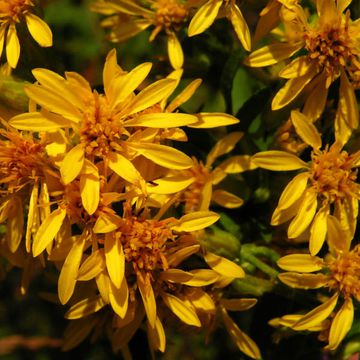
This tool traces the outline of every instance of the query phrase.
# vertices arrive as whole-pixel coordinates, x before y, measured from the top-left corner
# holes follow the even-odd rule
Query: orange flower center
[[[0,142],[0,171],[1,183],[11,183],[8,190],[12,191],[12,188],[16,188],[25,184],[32,177],[40,176],[45,163],[45,154],[43,145],[37,143],[32,139],[26,139],[15,133],[7,133],[4,131],[0,134],[9,139],[9,141],[4,140]]]
[[[185,22],[188,15],[188,10],[186,6],[177,0],[157,0],[156,4],[154,4],[156,11],[156,26],[167,29],[178,26],[182,23]]]
[[[331,279],[329,283],[330,288],[334,288],[339,290],[343,293],[345,297],[353,296],[355,298],[360,302],[360,247],[356,246],[353,250],[347,253],[341,255],[336,259],[330,260],[329,265],[328,264],[331,274]]]
[[[94,92],[92,97],[89,98],[88,103],[88,109],[84,116],[85,117],[83,126],[80,130],[80,140],[85,146],[85,151],[88,156],[106,156],[110,150],[124,151],[119,143],[119,140],[122,140],[123,135],[128,134],[119,121],[115,121],[113,112],[107,102],[107,100],[104,96],[100,95],[96,92]]]
[[[3,21],[5,19],[3,18],[8,18],[17,22],[19,21],[19,17],[25,13],[30,7],[34,6],[33,2],[30,0],[0,0],[0,17]]]
[[[331,203],[338,199],[343,198],[346,196],[357,197],[360,195],[357,183],[356,185],[357,171],[353,169],[354,165],[352,156],[345,151],[340,151],[334,144],[328,151],[327,147],[324,151],[312,152],[312,164],[310,180],[317,193],[323,195],[328,202]]]
[[[185,212],[188,213],[194,211],[199,210],[198,207],[202,198],[202,192],[206,183],[209,182],[210,172],[200,160],[200,162],[195,158],[192,159],[194,164],[192,168],[185,170],[188,176],[196,179],[184,192],[183,196],[183,200],[185,203]]]
[[[305,47],[308,51],[310,60],[316,62],[320,69],[324,69],[328,75],[333,80],[339,76],[341,68],[349,66],[355,54],[355,47],[351,38],[349,30],[349,15],[347,12],[345,22],[340,15],[337,23],[333,24],[327,23],[320,27],[320,29],[310,29],[305,32]]]
[[[168,266],[165,254],[168,242],[174,240],[175,236],[168,227],[169,222],[173,222],[173,219],[168,219],[159,221],[153,220],[145,220],[132,216],[128,218],[125,218],[123,223],[117,231],[120,236],[120,240],[122,243],[126,261],[132,264],[135,271],[138,274],[151,272],[158,268],[166,270]]]

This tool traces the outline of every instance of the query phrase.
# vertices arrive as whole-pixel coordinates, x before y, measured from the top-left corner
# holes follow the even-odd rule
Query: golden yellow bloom
[[[208,0],[197,11],[190,22],[188,32],[189,36],[194,36],[202,33],[211,26],[217,17],[221,15],[227,17],[231,23],[238,38],[242,44],[246,51],[251,51],[251,37],[249,29],[240,9],[236,3],[236,0]]]
[[[285,41],[272,44],[261,48],[252,53],[245,62],[250,66],[255,67],[269,66],[286,59],[291,59],[301,51],[304,55],[297,56],[286,66],[281,71],[279,75],[287,80],[286,84],[279,90],[272,102],[272,109],[277,110],[289,104],[303,91],[305,87],[309,90],[309,94],[305,102],[303,112],[312,120],[318,119],[323,112],[330,86],[336,79],[340,78],[339,100],[337,114],[335,122],[336,133],[342,136],[344,143],[348,139],[350,131],[358,127],[359,117],[356,99],[354,91],[357,87],[360,52],[359,43],[359,22],[351,20],[349,12],[343,13],[350,2],[343,1],[324,0],[316,2],[318,17],[314,24],[309,23],[304,9],[299,5],[294,6],[286,10],[282,20],[285,27]]]
[[[16,29],[16,25],[25,19],[27,27],[31,35],[38,44],[43,47],[47,47],[52,46],[52,33],[48,25],[36,15],[32,14],[32,7],[36,6],[32,0],[0,0],[0,55],[5,43],[7,61],[12,68],[16,68],[20,54],[20,45]]]
[[[170,173],[164,177],[153,181],[154,186],[148,186],[148,190],[149,194],[177,194],[179,202],[184,203],[186,213],[199,210],[209,210],[210,202],[212,201],[226,208],[235,208],[239,207],[243,204],[243,200],[237,196],[227,191],[220,188],[213,190],[213,187],[218,185],[229,174],[240,173],[254,168],[249,155],[241,155],[233,156],[223,161],[218,166],[213,167],[214,162],[220,157],[232,151],[237,143],[241,138],[243,134],[239,132],[234,132],[229,134],[219,141],[216,144],[210,151],[207,157],[205,164],[193,157],[193,166],[185,170]]]
[[[19,133],[13,130],[7,130],[1,129],[0,134],[1,138],[0,143],[0,182],[2,186],[1,191],[0,222],[7,222],[7,228],[6,237],[10,251],[14,252],[18,249],[24,234],[24,209],[27,209],[27,220],[25,237],[26,241],[26,250],[30,252],[31,240],[33,234],[39,226],[40,215],[38,205],[44,205],[44,200],[43,196],[46,185],[46,180],[52,176],[53,166],[47,155],[44,142],[33,138],[29,135]]]
[[[278,225],[291,220],[288,230],[288,238],[297,238],[310,227],[310,239],[309,248],[312,255],[316,255],[321,248],[325,239],[327,230],[327,217],[332,213],[339,219],[347,239],[352,238],[354,234],[358,212],[358,202],[360,195],[360,188],[357,182],[357,172],[356,168],[360,165],[359,160],[360,152],[349,155],[342,147],[342,143],[338,142],[321,150],[322,144],[320,135],[311,121],[298,111],[292,111],[291,116],[296,132],[305,143],[312,147],[311,162],[307,163],[295,155],[284,151],[269,151],[261,152],[253,156],[252,160],[258,166],[269,170],[282,171],[303,169],[304,171],[294,177],[284,190],[280,198],[271,220],[272,225]]]
[[[354,313],[353,299],[360,302],[360,289],[359,285],[360,263],[360,248],[358,244],[350,251],[350,242],[344,242],[340,224],[334,216],[328,217],[330,253],[322,259],[316,256],[312,256],[305,254],[293,254],[282,257],[278,262],[279,267],[290,272],[283,273],[279,275],[279,279],[290,287],[306,289],[311,289],[328,288],[332,295],[322,304],[304,315],[286,315],[276,321],[281,325],[289,326],[294,330],[300,331],[304,330],[317,331],[323,330],[327,325],[324,321],[335,313],[335,315],[331,320],[330,330],[328,336],[328,344],[325,349],[335,350],[340,344],[350,329],[353,321]],[[341,298],[343,302],[342,307],[337,306]]]
[[[111,28],[109,39],[113,42],[122,42],[136,35],[151,26],[154,26],[149,39],[152,42],[161,31],[165,32],[167,39],[167,45],[170,62],[174,69],[179,69],[183,67],[184,57],[181,45],[176,33],[185,26],[191,9],[198,1],[194,0],[148,0],[146,1],[112,0],[110,1],[96,1],[91,6],[92,10],[104,15],[109,15],[109,17],[102,21],[102,26]]]

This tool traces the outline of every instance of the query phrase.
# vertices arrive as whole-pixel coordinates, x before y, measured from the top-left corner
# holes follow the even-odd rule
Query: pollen
[[[120,240],[123,246],[126,261],[133,264],[134,270],[136,274],[151,274],[154,270],[159,269],[167,270],[168,266],[165,254],[166,252],[168,243],[175,240],[175,236],[169,228],[168,225],[173,219],[168,219],[159,221],[151,219],[142,219],[141,217],[132,216],[125,218],[117,233],[120,234]]]
[[[304,33],[305,43],[305,47],[309,53],[308,55],[311,61],[315,61],[320,69],[324,69],[332,81],[340,75],[341,68],[349,66],[356,54],[355,49],[349,30],[349,12],[346,15],[345,23],[340,16],[338,22],[334,24],[324,23],[316,29],[310,29]]]
[[[352,251],[339,255],[338,258],[329,261],[329,267],[331,279],[329,283],[330,288],[334,288],[339,290],[343,293],[346,298],[352,296],[358,301],[360,301],[360,247],[358,244]]]
[[[334,145],[329,151],[327,147],[323,152],[317,151],[312,153],[312,164],[310,180],[317,193],[322,195],[328,203],[332,203],[336,200],[343,198],[347,196],[358,197],[359,195],[359,191],[358,184],[356,184],[357,174],[357,170],[352,169],[354,168],[353,158],[345,151],[339,151]]]
[[[19,18],[27,12],[29,8],[34,6],[33,1],[29,0],[0,0],[0,21],[12,20],[16,22],[20,22]]]
[[[124,135],[127,133],[121,122],[114,119],[114,114],[110,107],[106,98],[94,91],[91,97],[88,97],[87,110],[84,114],[84,120],[82,128],[80,130],[80,141],[84,144],[86,153],[89,157],[94,156],[102,157],[107,155],[112,150],[122,151],[118,141],[124,139]]]
[[[157,0],[157,2],[153,5],[156,11],[155,18],[156,16],[156,26],[165,29],[175,28],[182,24],[182,23],[186,21],[188,14],[188,10],[186,6],[179,1],[175,0]]]
[[[185,203],[185,212],[188,213],[197,210],[201,200],[202,194],[203,189],[206,183],[208,182],[211,175],[209,169],[200,161],[193,157],[193,163],[194,163],[193,167],[187,170],[186,171],[189,176],[195,178],[195,180],[185,191],[183,195],[183,200]]]

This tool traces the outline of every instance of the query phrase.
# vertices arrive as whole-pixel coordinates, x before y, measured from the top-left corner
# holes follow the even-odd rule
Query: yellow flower
[[[283,60],[292,58],[301,51],[301,55],[297,57],[281,70],[279,75],[287,80],[286,84],[279,90],[272,102],[272,109],[277,110],[289,104],[302,92],[305,87],[310,90],[302,111],[313,120],[319,118],[324,109],[330,85],[340,77],[339,102],[335,124],[336,132],[347,138],[351,130],[358,127],[359,117],[356,99],[354,91],[358,85],[356,77],[359,72],[360,51],[359,46],[359,23],[351,21],[349,12],[343,13],[350,2],[329,0],[317,1],[317,9],[318,17],[314,25],[307,22],[307,16],[303,8],[299,5],[295,5],[286,10],[282,18],[285,28],[285,41],[272,44],[261,48],[255,51],[247,58],[246,63],[252,67],[261,67],[275,64]]]
[[[360,263],[360,248],[358,244],[350,251],[350,242],[344,242],[340,225],[335,217],[331,216],[328,218],[329,234],[330,252],[324,259],[306,254],[293,254],[282,257],[278,261],[279,267],[290,272],[279,274],[279,279],[287,285],[294,288],[311,289],[328,288],[332,295],[322,304],[304,315],[286,315],[276,321],[281,325],[289,326],[294,330],[301,331],[305,330],[316,331],[323,330],[327,325],[324,321],[335,313],[331,322],[326,349],[335,350],[340,344],[350,329],[353,321],[354,313],[353,299],[360,302],[360,289],[359,285]],[[343,303],[340,308],[336,305],[343,299]]]
[[[249,29],[240,9],[236,3],[236,0],[208,0],[197,11],[190,22],[188,32],[189,36],[194,36],[202,33],[211,26],[220,13],[224,13],[231,23],[238,38],[242,44],[246,51],[251,51],[251,35]]]
[[[316,255],[323,245],[327,230],[327,217],[332,213],[338,218],[348,238],[352,238],[355,229],[358,212],[358,201],[360,197],[360,188],[357,182],[357,172],[356,168],[360,165],[359,161],[360,151],[350,155],[343,149],[341,142],[335,142],[331,147],[327,146],[321,151],[322,143],[321,138],[315,126],[304,115],[297,111],[292,111],[291,118],[296,132],[305,143],[312,147],[311,162],[307,163],[295,155],[284,151],[265,151],[254,155],[252,159],[257,166],[270,170],[281,171],[304,169],[304,171],[294,177],[284,190],[281,196],[277,207],[272,215],[271,224],[278,225],[291,220],[288,230],[288,238],[297,238],[310,227],[310,240],[309,247],[311,255]]]
[[[179,202],[184,202],[186,213],[198,210],[208,210],[211,201],[229,209],[239,207],[243,204],[243,200],[237,196],[227,191],[220,188],[213,190],[213,187],[219,184],[229,174],[239,173],[255,168],[250,160],[250,156],[244,155],[233,156],[223,161],[217,166],[213,168],[213,165],[217,158],[228,153],[233,150],[236,144],[241,138],[243,134],[239,132],[234,132],[229,134],[219,141],[208,154],[205,164],[193,157],[193,166],[185,170],[170,173],[164,177],[152,181],[153,186],[148,186],[148,194],[177,194]]]
[[[170,62],[174,69],[179,69],[183,67],[184,57],[181,45],[176,33],[184,26],[187,21],[190,9],[193,7],[194,0],[155,0],[141,1],[117,0],[115,1],[96,1],[91,6],[92,10],[104,15],[109,15],[109,17],[102,21],[102,26],[112,28],[109,37],[112,42],[122,42],[136,35],[151,26],[156,27],[152,30],[149,41],[153,41],[160,32],[165,31],[167,38],[167,46]]]
[[[0,182],[2,185],[2,196],[0,208],[0,222],[7,222],[7,226],[6,237],[10,251],[14,252],[18,249],[24,234],[24,211],[26,208],[27,214],[27,220],[25,232],[26,251],[30,252],[31,240],[39,225],[39,220],[40,212],[38,206],[43,206],[46,201],[44,197],[44,192],[47,186],[47,181],[52,175],[54,167],[47,155],[44,142],[33,138],[30,135],[18,133],[17,131],[0,129],[0,134],[2,138],[0,142]]]
[[[32,7],[34,7],[34,2],[31,0],[0,0],[0,55],[5,43],[7,61],[12,68],[16,68],[20,54],[20,45],[16,29],[16,25],[25,19],[27,27],[31,35],[38,44],[43,47],[48,47],[52,46],[52,33],[48,25],[36,15],[32,14]]]
[[[72,306],[65,317],[72,319],[76,319],[90,315],[109,304],[119,319],[118,322],[135,325],[135,330],[141,325],[145,314],[147,321],[147,330],[152,347],[156,350],[165,351],[165,335],[161,319],[164,311],[162,304],[185,324],[200,327],[201,325],[194,306],[185,299],[183,292],[184,287],[200,287],[215,283],[219,278],[218,271],[207,269],[196,269],[189,271],[185,271],[178,269],[179,264],[191,255],[197,253],[201,248],[191,233],[203,229],[218,220],[219,216],[211,212],[195,212],[184,216],[179,219],[171,218],[160,220],[156,217],[151,218],[148,209],[143,209],[140,216],[135,215],[128,204],[125,204],[123,216],[116,230],[108,232],[104,235],[98,234],[92,237],[92,243],[96,238],[97,246],[93,248],[91,255],[86,258],[79,267],[84,249],[84,240],[77,239],[69,253],[62,268],[59,280],[59,293],[62,303],[68,302],[74,290],[73,286],[69,292],[69,280],[88,281],[96,278],[96,283],[100,294],[87,298]],[[228,274],[235,277],[243,276],[242,269],[240,273]],[[141,315],[140,319],[134,317],[134,309]],[[66,294],[65,299],[61,294]],[[76,267],[72,264],[76,261]]]

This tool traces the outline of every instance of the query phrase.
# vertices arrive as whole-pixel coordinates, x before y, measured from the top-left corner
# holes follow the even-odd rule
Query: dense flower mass
[[[70,351],[67,357],[98,358],[190,358],[213,360],[221,358],[351,360],[359,350],[360,246],[358,238],[360,145],[359,141],[360,31],[359,8],[354,0],[268,0],[258,1],[216,0],[102,0],[76,1],[0,0],[0,320],[0,355],[25,356],[58,357],[57,350]],[[63,339],[51,338],[65,328]],[[34,337],[28,338],[21,332],[33,330]]]

